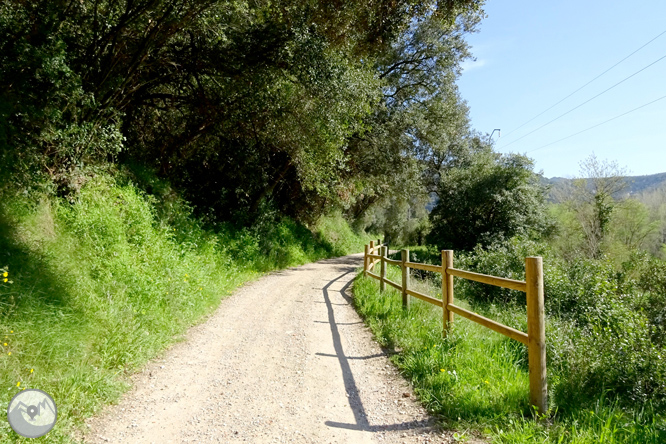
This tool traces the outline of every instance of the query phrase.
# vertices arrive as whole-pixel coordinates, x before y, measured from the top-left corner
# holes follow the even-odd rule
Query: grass
[[[469,434],[482,436],[494,443],[573,443],[577,444],[608,443],[647,443],[654,444],[666,442],[666,423],[663,416],[648,405],[636,411],[626,411],[601,394],[592,408],[577,408],[568,405],[566,416],[553,411],[549,418],[536,419],[528,404],[529,395],[527,353],[525,346],[463,318],[457,316],[452,329],[445,339],[442,338],[442,309],[412,298],[410,309],[403,309],[400,294],[390,287],[383,293],[379,293],[379,282],[360,273],[355,280],[353,289],[355,305],[381,345],[395,351],[392,360],[411,383],[423,404],[433,413],[440,417],[446,427],[457,430],[467,430]],[[518,329],[526,331],[526,316],[523,308],[510,305],[501,307],[489,305],[472,307],[475,311]],[[413,280],[419,291],[441,298],[437,287],[428,281]],[[388,278],[399,283],[401,279],[398,267],[388,267]],[[458,298],[456,304],[469,309],[469,304]],[[550,382],[557,381],[558,375],[549,374]]]
[[[6,409],[12,396],[24,388],[39,388],[52,395],[58,407],[58,422],[52,431],[36,442],[70,443],[84,421],[129,388],[129,375],[182,337],[188,327],[201,321],[218,306],[221,299],[243,283],[255,279],[268,270],[297,265],[327,257],[360,251],[368,238],[353,233],[340,216],[328,217],[311,230],[285,218],[251,230],[222,225],[207,230],[192,216],[186,204],[175,197],[168,201],[159,195],[148,195],[129,182],[100,177],[84,186],[74,205],[63,199],[47,198],[37,201],[17,196],[0,200],[0,266],[7,266],[8,282],[0,282],[0,407]],[[5,420],[0,425],[0,442],[20,443],[30,441],[15,434]]]

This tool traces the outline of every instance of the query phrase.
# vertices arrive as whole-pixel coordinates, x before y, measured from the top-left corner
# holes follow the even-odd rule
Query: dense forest
[[[45,186],[58,195],[74,195],[92,176],[117,164],[141,163],[169,181],[194,205],[199,216],[215,221],[235,220],[246,224],[267,207],[308,224],[332,209],[339,209],[356,221],[392,196],[394,206],[413,199],[425,199],[444,170],[467,161],[473,153],[490,150],[469,127],[466,107],[455,86],[461,60],[470,56],[463,34],[472,31],[482,16],[479,0],[347,2],[300,2],[152,1],[9,1],[0,6],[0,141],[2,145],[3,187],[19,184],[26,190]]]
[[[527,424],[501,410],[458,410],[436,398],[447,393],[421,391],[430,409],[478,431],[493,426],[495,442],[597,442],[607,429],[579,419],[591,411],[604,421],[644,432],[617,434],[619,442],[664,442],[666,427],[662,411],[666,403],[666,186],[657,184],[638,192],[617,163],[592,156],[581,163],[577,180],[544,181],[528,156],[495,152],[490,137],[472,129],[466,103],[456,88],[462,62],[472,57],[465,38],[484,19],[483,0],[276,1],[212,0],[5,0],[0,5],[0,229],[0,326],[8,341],[0,375],[2,386],[13,388],[32,364],[26,356],[40,356],[44,365],[35,373],[44,388],[75,401],[63,410],[68,421],[61,442],[102,404],[114,399],[125,388],[117,373],[128,375],[219,302],[219,297],[260,272],[359,250],[372,233],[436,262],[441,249],[455,249],[460,264],[475,271],[521,279],[526,255],[545,257],[552,422]],[[473,285],[459,289],[472,307],[517,327],[524,302],[512,291],[493,291]],[[524,351],[506,346],[513,366],[525,365]],[[519,403],[508,409],[530,418],[530,407]],[[421,376],[404,371],[418,387]]]

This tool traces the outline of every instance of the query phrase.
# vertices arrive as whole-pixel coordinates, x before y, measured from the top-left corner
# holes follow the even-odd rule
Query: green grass
[[[375,279],[363,277],[361,272],[354,282],[354,303],[381,345],[397,353],[391,356],[393,361],[413,386],[422,403],[432,412],[440,416],[445,426],[452,429],[469,431],[473,435],[481,435],[495,443],[590,443],[666,443],[666,423],[663,415],[653,410],[649,405],[637,411],[626,411],[601,395],[592,408],[577,408],[568,405],[566,416],[553,411],[548,419],[536,420],[528,404],[529,397],[527,351],[525,346],[456,315],[453,328],[444,340],[442,336],[442,309],[412,298],[409,310],[403,310],[399,293],[390,287],[382,294],[379,290],[379,283]],[[488,306],[472,307],[478,312],[508,325],[526,331],[525,311],[517,306]],[[419,291],[441,298],[437,288],[429,282],[415,281]],[[399,269],[389,266],[388,278],[400,283]],[[468,308],[468,303],[457,298],[456,304]],[[559,376],[550,374],[550,380],[555,382]]]
[[[360,251],[368,238],[353,233],[339,215],[325,218],[312,231],[288,219],[274,221],[254,229],[236,229],[228,224],[206,229],[192,216],[186,204],[172,197],[170,201],[143,193],[129,182],[99,177],[84,187],[74,204],[63,199],[45,198],[38,202],[16,196],[0,200],[0,266],[8,266],[8,283],[0,282],[0,409],[6,409],[11,398],[22,388],[39,388],[52,395],[58,406],[58,422],[52,431],[36,442],[68,443],[86,418],[116,399],[129,387],[129,375],[182,337],[188,327],[199,322],[239,285],[273,269],[297,265],[327,257]],[[6,421],[0,421],[0,442],[29,442],[14,433]]]

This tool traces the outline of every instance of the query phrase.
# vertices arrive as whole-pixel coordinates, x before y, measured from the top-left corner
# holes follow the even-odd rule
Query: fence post
[[[409,250],[401,250],[401,258],[402,280],[402,302],[404,308],[409,308],[410,303],[409,296],[406,291],[409,287],[410,275],[410,269],[406,266],[406,262],[409,262]]]
[[[381,257],[382,255],[380,270],[380,290],[381,292],[385,291],[386,283],[385,284],[386,276],[386,264],[385,260],[387,256],[387,247],[382,245],[381,250]]]
[[[448,305],[454,303],[453,275],[448,274],[448,269],[453,267],[453,250],[441,250],[442,272],[442,291],[443,313],[443,336],[446,337],[448,329],[452,324],[454,320],[454,313],[448,309]]]
[[[368,271],[370,271],[374,272],[374,258],[368,258]],[[374,240],[371,240],[370,243],[369,248],[369,252],[370,254],[374,254]]]
[[[530,404],[536,407],[540,414],[545,414],[547,410],[546,346],[545,339],[544,300],[543,266],[541,257],[527,257],[526,262],[526,288],[528,331],[528,350],[530,393]]]
[[[368,263],[369,257],[368,259],[369,249],[369,245],[367,244],[365,245],[364,262],[364,276],[368,277],[367,276],[368,268]]]

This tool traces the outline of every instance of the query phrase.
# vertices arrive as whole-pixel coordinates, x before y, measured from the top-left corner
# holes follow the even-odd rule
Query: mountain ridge
[[[625,176],[627,187],[623,194],[626,197],[652,191],[662,187],[666,186],[666,172],[647,175],[631,176]],[[556,198],[558,191],[563,191],[573,184],[574,178],[567,178],[555,176],[551,178],[541,177],[542,183],[551,187],[549,194],[550,200],[559,200]]]

